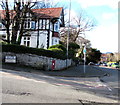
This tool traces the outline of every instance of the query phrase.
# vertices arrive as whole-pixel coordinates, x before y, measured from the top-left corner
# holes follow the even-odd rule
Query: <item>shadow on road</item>
[[[98,87],[95,85],[99,85],[99,81],[96,80],[96,77],[105,77],[103,76],[107,73],[103,71],[95,68],[92,66],[86,66],[86,74],[84,74],[83,69],[83,65],[80,65],[76,67],[72,67],[66,70],[58,71],[46,71],[38,70],[27,67],[16,65],[12,66],[14,65],[2,64],[3,72],[11,73],[16,75],[19,76],[24,77],[29,79],[33,79],[37,81],[44,81],[56,86],[69,86],[73,88],[75,90],[79,92],[80,91],[88,92],[92,94],[99,95],[97,96],[101,95],[101,96],[113,99],[116,99],[116,97],[108,97],[106,96],[110,96],[111,92],[106,87],[102,87],[98,86]],[[18,71],[23,71],[21,72],[16,72]],[[41,75],[38,75],[39,74]]]

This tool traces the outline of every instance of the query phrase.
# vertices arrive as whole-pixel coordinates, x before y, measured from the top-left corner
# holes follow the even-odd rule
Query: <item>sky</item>
[[[99,50],[103,53],[110,52],[118,52],[118,4],[119,0],[71,0],[71,18],[74,17],[76,17],[80,12],[80,10],[86,11],[85,12],[88,16],[89,17],[94,19],[95,21],[96,27],[92,28],[94,29],[90,31],[85,33],[85,37],[91,41],[91,44],[93,48],[97,48]],[[66,3],[69,5],[69,2],[67,2],[64,0],[62,0],[63,4]],[[66,0],[68,1],[70,0]]]
[[[119,0],[71,0],[71,9],[70,16],[71,18],[75,17],[80,14],[81,11],[83,10],[87,16],[95,20],[96,27],[92,28],[94,29],[90,31],[85,33],[85,38],[90,40],[93,48],[97,48],[99,50],[103,53],[110,52],[118,52],[118,4]],[[70,0],[46,0],[44,1],[49,1],[58,2],[62,5],[64,5],[68,7],[66,10],[67,10],[67,13],[69,13],[69,6]],[[69,17],[68,14],[64,17],[68,18]]]

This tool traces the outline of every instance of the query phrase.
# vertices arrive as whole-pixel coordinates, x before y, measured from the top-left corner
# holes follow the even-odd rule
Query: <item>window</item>
[[[24,37],[24,45],[26,46],[30,46],[30,37]]]
[[[46,23],[45,25],[46,21],[47,20],[43,20],[43,29],[45,29],[46,25],[45,27]]]
[[[31,20],[30,19],[26,19],[25,22],[25,27],[26,29],[30,29],[31,27]]]
[[[57,21],[54,25],[54,31],[58,31],[57,32],[59,31],[59,25]]]
[[[28,28],[30,28],[30,19],[28,19]]]
[[[39,28],[42,29],[42,20],[39,20]]]
[[[2,24],[0,22],[0,30],[2,28]]]
[[[50,24],[48,19],[47,21],[46,19],[46,29],[49,29],[49,24]]]
[[[32,21],[31,24],[31,28],[34,29],[35,29],[35,25],[36,25],[34,21]]]
[[[39,28],[42,29],[46,29],[47,21],[46,19],[40,19],[39,22]]]
[[[55,41],[57,44],[57,39]]]

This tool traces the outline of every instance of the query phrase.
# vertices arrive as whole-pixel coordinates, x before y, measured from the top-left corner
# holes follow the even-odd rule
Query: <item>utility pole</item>
[[[37,39],[37,49],[39,46],[39,28],[40,24],[39,23],[39,18],[38,21],[38,28]]]
[[[84,75],[86,72],[86,64],[85,66],[86,60],[86,45],[85,43],[83,51],[84,57]]]
[[[67,42],[67,52],[66,56],[67,55],[66,65],[68,68],[68,56],[69,46],[69,42],[70,30],[70,17],[71,13],[70,15],[71,11],[71,0],[69,2],[69,16],[68,29]]]

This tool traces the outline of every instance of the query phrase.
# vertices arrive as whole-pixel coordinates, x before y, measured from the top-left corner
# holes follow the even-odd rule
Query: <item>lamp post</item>
[[[84,53],[84,75],[86,71],[86,65],[85,67],[86,59],[86,44],[84,44],[83,55]]]
[[[71,0],[69,2],[69,16],[68,29],[67,42],[67,55],[66,53],[67,57],[67,59],[68,61],[68,54],[69,46],[69,42],[70,30],[70,17],[71,13],[70,15],[71,7]],[[68,66],[68,62],[67,60],[66,63],[67,68]]]

